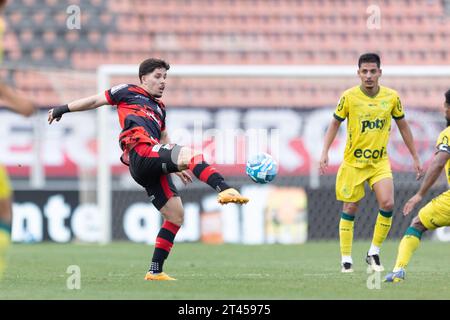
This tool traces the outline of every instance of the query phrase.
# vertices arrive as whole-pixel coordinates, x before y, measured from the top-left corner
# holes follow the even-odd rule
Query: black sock
[[[164,250],[159,248],[155,248],[155,249],[150,267],[148,271],[154,273],[161,273],[163,270],[163,266],[164,262],[168,255],[168,252]]]
[[[203,155],[199,155],[192,158],[189,165],[189,168],[198,179],[212,187],[212,188],[218,192],[223,191],[231,187],[224,181],[223,176],[213,167],[204,161]]]
[[[161,273],[163,270],[163,265],[169,254],[173,245],[174,239],[180,227],[166,220],[163,224],[157,236],[156,241],[155,248],[149,270],[149,272],[156,273]]]

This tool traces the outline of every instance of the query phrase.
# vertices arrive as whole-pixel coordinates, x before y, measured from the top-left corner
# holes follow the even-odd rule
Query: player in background
[[[238,191],[230,187],[219,172],[204,160],[202,153],[185,146],[171,144],[165,124],[166,112],[165,106],[160,99],[166,86],[167,71],[171,68],[165,61],[157,59],[147,59],[140,64],[139,71],[140,85],[125,84],[119,85],[96,95],[74,101],[68,104],[51,109],[48,114],[48,120],[50,124],[55,120],[59,121],[64,113],[93,109],[105,105],[116,105],[122,130],[119,139],[123,153],[121,157],[122,162],[129,166],[129,171],[136,182],[146,189],[147,193],[155,207],[161,212],[165,220],[156,239],[155,249],[150,267],[145,277],[146,280],[175,280],[163,272],[163,265],[173,245],[175,236],[183,222],[184,212],[182,202],[170,177],[170,173],[174,173],[180,177],[184,183],[192,182],[191,177],[185,170],[189,169],[198,179],[211,186],[218,194],[218,202],[222,204],[231,203],[247,203],[249,199],[240,195]]]
[[[323,175],[328,165],[328,152],[342,122],[347,118],[347,139],[343,162],[338,171],[336,179],[336,196],[343,204],[339,226],[339,230],[342,272],[353,272],[352,247],[355,215],[359,208],[359,202],[365,195],[363,184],[367,181],[371,189],[375,192],[379,208],[377,219],[375,224],[372,242],[366,257],[366,261],[373,270],[378,272],[384,270],[380,260],[380,247],[387,236],[391,226],[394,204],[394,191],[393,178],[387,152],[387,147],[391,125],[391,117],[395,120],[404,142],[412,156],[418,180],[423,174],[420,161],[413,142],[413,136],[407,122],[404,118],[404,111],[397,92],[389,88],[379,85],[379,79],[382,73],[379,56],[374,53],[367,53],[360,56],[358,63],[358,74],[361,84],[347,90],[342,95],[334,113],[334,117],[326,133],[320,161],[320,170]]]
[[[0,164],[0,278],[1,280],[6,264],[6,256],[11,240],[12,205],[12,192],[8,176],[5,168]],[[32,115],[34,111],[34,107],[32,103],[17,92],[5,84],[0,79],[0,105],[20,114],[26,116]],[[3,56],[3,35],[5,28],[5,24],[2,16],[4,8],[6,4],[6,0],[0,0],[0,64]]]
[[[385,282],[399,282],[405,279],[405,270],[415,250],[418,248],[423,232],[445,226],[450,226],[450,190],[447,190],[427,203],[419,212],[417,216],[413,219],[410,225],[407,229],[399,245],[397,259],[393,271],[385,276]],[[403,211],[404,216],[408,215],[424,197],[429,189],[436,181],[444,168],[446,173],[447,181],[450,185],[450,146],[449,142],[450,136],[450,89],[445,94],[445,100],[444,104],[447,126],[440,134],[437,140],[436,146],[437,150],[427,171],[420,187],[416,194],[408,200],[404,206]]]

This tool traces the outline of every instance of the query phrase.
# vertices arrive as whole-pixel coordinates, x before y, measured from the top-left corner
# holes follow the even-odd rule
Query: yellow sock
[[[0,222],[0,281],[2,277],[6,266],[6,255],[11,241],[10,238],[10,227]]]
[[[379,248],[387,237],[388,234],[391,227],[392,221],[392,211],[388,212],[380,209],[377,218],[374,229],[374,232],[372,242],[373,245]]]
[[[346,213],[342,212],[340,221],[339,226],[340,248],[341,252],[341,256],[351,256],[352,248],[353,237],[354,223],[354,216],[350,215]]]
[[[410,226],[406,231],[404,236],[401,241],[398,249],[398,253],[397,258],[394,269],[394,272],[399,270],[401,268],[406,268],[414,252],[418,247],[420,243],[422,232]]]

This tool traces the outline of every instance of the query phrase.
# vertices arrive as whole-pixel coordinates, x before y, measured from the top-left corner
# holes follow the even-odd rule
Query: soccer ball
[[[264,184],[269,182],[273,180],[276,176],[278,171],[278,167],[276,161],[272,157],[272,156],[266,153],[258,153],[248,159],[246,166],[246,173],[254,182]]]

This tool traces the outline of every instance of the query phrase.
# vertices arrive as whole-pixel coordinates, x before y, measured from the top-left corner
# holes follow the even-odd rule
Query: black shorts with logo
[[[171,197],[178,196],[177,190],[172,181],[169,173],[180,172],[176,163],[182,146],[174,144],[158,144],[154,145],[142,143],[134,147],[130,152],[130,157],[129,170],[134,180],[139,184],[144,187],[154,206],[159,210],[164,206]]]

